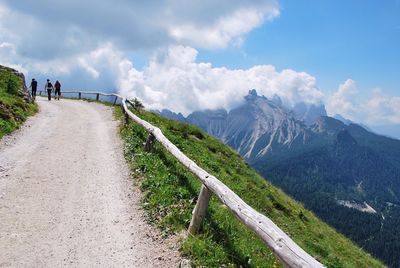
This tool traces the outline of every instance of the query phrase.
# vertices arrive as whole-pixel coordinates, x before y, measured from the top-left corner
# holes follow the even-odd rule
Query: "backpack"
[[[50,89],[53,87],[52,83],[50,82],[47,83],[47,88]]]

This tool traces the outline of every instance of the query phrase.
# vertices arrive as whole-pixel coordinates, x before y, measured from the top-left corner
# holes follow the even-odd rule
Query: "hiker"
[[[37,85],[37,80],[36,82],[35,78],[33,78],[31,84],[30,83],[31,92],[32,92],[31,94],[34,101],[36,97]]]
[[[60,99],[61,91],[61,83],[57,80],[55,83],[54,88],[55,86],[55,99],[59,99],[58,100]]]
[[[50,79],[47,79],[47,81],[45,85],[45,87],[46,91],[47,89],[48,97],[49,102],[51,99],[51,93],[53,89],[54,91],[54,88],[51,82],[50,83]]]

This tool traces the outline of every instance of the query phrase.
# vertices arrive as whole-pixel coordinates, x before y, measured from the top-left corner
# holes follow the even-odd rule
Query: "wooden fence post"
[[[129,117],[128,112],[127,114],[124,110],[124,125],[127,126],[129,122]]]
[[[99,101],[99,93],[97,93],[96,96],[96,101]]]
[[[78,93],[78,98],[81,99],[81,92]]]
[[[150,132],[147,138],[146,142],[144,146],[144,151],[149,152],[152,150],[152,146],[155,140],[155,136],[151,133]]]
[[[116,96],[114,102],[113,101],[113,106],[115,106],[118,98],[118,96]]]
[[[199,230],[202,222],[207,212],[209,201],[211,197],[212,193],[207,187],[203,184],[201,188],[197,202],[195,207],[193,210],[192,214],[192,218],[188,229],[188,233],[192,235],[196,234]]]

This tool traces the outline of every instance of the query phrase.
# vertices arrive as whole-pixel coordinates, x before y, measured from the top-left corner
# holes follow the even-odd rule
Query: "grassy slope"
[[[0,68],[0,138],[5,135],[10,133],[17,128],[26,120],[28,116],[32,115],[37,112],[37,105],[33,104],[26,103],[23,99],[20,91],[22,88],[22,82],[20,78],[14,74],[9,70],[4,68]]]
[[[207,135],[195,127],[162,118],[152,113],[140,112],[140,117],[161,128],[164,134],[186,154],[202,167],[217,177],[255,209],[266,215],[288,234],[305,250],[329,267],[383,267],[383,265],[369,256],[347,239],[322,222],[310,212],[261,177],[243,161],[239,155],[221,142]],[[200,186],[200,182],[157,143],[152,153],[143,152],[142,147],[147,135],[140,126],[130,122],[128,127],[122,128],[121,133],[125,141],[125,155],[129,162],[134,179],[145,193],[143,205],[147,212],[149,222],[154,223],[162,229],[165,235],[180,232],[187,229]],[[209,213],[199,235],[186,239],[181,247],[182,254],[190,257],[193,264],[211,267],[225,266],[262,267],[280,267],[281,265],[268,248],[251,232],[246,229],[214,196],[210,203]],[[117,108],[117,116],[121,117],[121,111]]]

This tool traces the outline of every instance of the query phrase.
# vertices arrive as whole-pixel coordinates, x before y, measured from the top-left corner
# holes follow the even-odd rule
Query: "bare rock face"
[[[195,112],[187,117],[188,122],[198,126],[208,133],[220,139],[238,152],[247,159],[251,161],[268,156],[269,157],[290,150],[294,147],[300,146],[312,139],[313,134],[300,120],[296,119],[291,111],[283,106],[279,97],[274,96],[272,100],[268,99],[264,96],[260,96],[254,88],[244,97],[245,102],[240,106],[228,112],[222,109],[210,111],[210,110]]]
[[[12,68],[0,65],[0,69],[6,70],[14,74],[20,78],[22,83],[22,87],[19,92],[23,97],[23,99],[27,102],[33,102],[33,101],[26,85],[26,82],[24,74]]]

